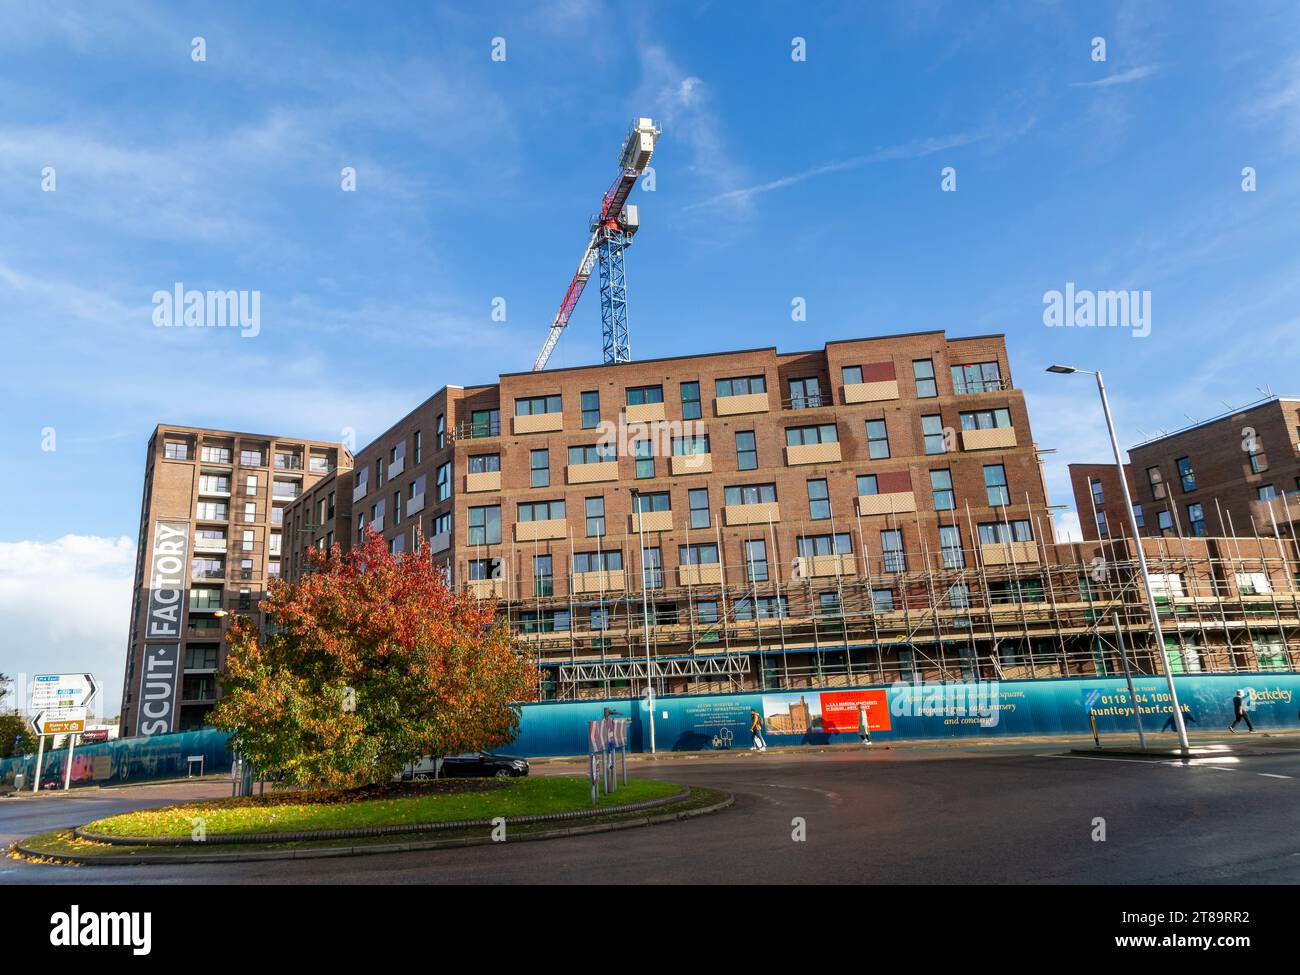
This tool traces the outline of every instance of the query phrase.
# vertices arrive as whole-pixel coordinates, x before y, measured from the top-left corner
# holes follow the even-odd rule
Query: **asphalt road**
[[[0,861],[0,883],[106,884],[191,883],[638,883],[1103,883],[1108,884],[1297,883],[1300,875],[1300,750],[1257,742],[1258,750],[1200,758],[1191,766],[1154,764],[1140,759],[1065,757],[1060,744],[788,755],[775,753],[635,764],[633,774],[725,789],[737,795],[732,810],[688,821],[567,839],[401,854],[260,863],[117,867],[66,867]],[[0,800],[0,835],[2,841],[132,808],[227,792],[224,783],[117,790],[82,796]],[[541,774],[570,774],[573,766],[539,766]],[[1094,841],[1097,817],[1105,820],[1105,842]],[[792,838],[801,819],[807,839]]]

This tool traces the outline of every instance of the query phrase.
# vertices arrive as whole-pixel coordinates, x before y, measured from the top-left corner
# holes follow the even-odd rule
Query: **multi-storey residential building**
[[[349,451],[335,443],[160,424],[150,438],[146,463],[121,719],[123,733],[149,735],[200,726],[216,697],[216,674],[224,663],[223,629],[230,613],[255,616],[269,580],[281,574],[284,507],[318,481],[351,464]]]
[[[313,548],[327,553],[337,544],[348,547],[352,510],[353,473],[348,459],[334,472],[306,487],[300,496],[286,504],[283,514],[283,551],[282,560],[284,577],[298,579],[307,567],[307,552]]]
[[[1149,536],[1249,536],[1255,533],[1273,534],[1300,516],[1300,501],[1291,495],[1300,490],[1300,400],[1277,397],[1130,447],[1127,475],[1141,534]],[[1131,535],[1114,465],[1070,464],[1072,486],[1084,538],[1090,540]]]
[[[367,527],[382,533],[393,551],[410,551],[422,535],[454,584],[499,603],[517,630],[554,646],[539,653],[550,691],[571,677],[557,668],[581,660],[608,661],[618,634],[648,612],[662,655],[676,660],[668,687],[690,687],[724,672],[760,683],[767,658],[719,661],[696,645],[715,640],[721,620],[782,620],[794,612],[792,601],[811,595],[817,615],[835,615],[845,581],[871,580],[875,604],[907,601],[896,581],[917,572],[1038,563],[1041,544],[1053,542],[1040,466],[1022,394],[1013,387],[1003,337],[950,338],[940,331],[828,343],[822,350],[782,354],[773,348],[503,375],[495,386],[445,388],[355,455],[352,525],[327,524],[336,539],[355,542]]]

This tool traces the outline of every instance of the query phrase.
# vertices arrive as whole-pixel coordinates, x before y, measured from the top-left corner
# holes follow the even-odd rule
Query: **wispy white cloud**
[[[1107,88],[1134,83],[1140,81],[1157,73],[1160,65],[1151,64],[1137,67],[1121,72],[1115,73],[1093,81],[1071,83],[1071,87],[1082,88]]]

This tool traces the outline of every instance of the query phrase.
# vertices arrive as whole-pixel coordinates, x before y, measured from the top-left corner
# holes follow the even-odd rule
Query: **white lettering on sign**
[[[154,541],[151,564],[146,640],[176,640],[180,638],[183,610],[183,599],[188,584],[186,569],[188,554],[189,526],[187,522],[174,522],[158,521],[155,525]]]

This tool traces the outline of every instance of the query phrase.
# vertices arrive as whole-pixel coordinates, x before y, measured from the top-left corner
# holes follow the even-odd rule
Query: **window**
[[[414,433],[414,465],[419,465],[422,461],[422,431],[417,429]]]
[[[468,472],[472,474],[500,472],[500,454],[482,454],[480,455],[471,455],[468,459]]]
[[[635,475],[637,479],[653,478],[655,474],[655,467],[653,453],[653,443],[649,440],[639,440],[634,443]]]
[[[451,494],[451,462],[446,462],[437,468],[435,481],[436,485],[436,497],[439,502],[447,500]]]
[[[647,589],[655,589],[664,587],[664,580],[661,549],[657,547],[648,547],[642,550],[643,580],[643,586]]]
[[[253,466],[260,467],[263,463],[263,455],[262,451],[254,449],[241,450],[240,457],[240,464],[244,466]]]
[[[739,470],[757,469],[758,465],[755,433],[751,431],[739,431],[735,434],[737,457],[737,465]]]
[[[562,397],[558,394],[521,398],[515,399],[515,416],[521,416],[558,413],[562,412]]]
[[[1005,408],[992,409],[963,412],[959,414],[960,426],[963,431],[992,429],[999,428],[1008,428],[1012,426],[1009,409]]]
[[[826,556],[831,555],[852,555],[851,536],[847,533],[837,533],[832,535],[802,536],[797,537],[797,554],[802,557]]]
[[[568,464],[573,465],[580,465],[600,463],[616,459],[615,444],[582,445],[570,446],[568,450]],[[644,441],[647,445],[650,441]]]
[[[633,510],[638,513],[665,512],[670,510],[670,492],[656,492],[637,494],[633,496]]]
[[[754,376],[716,380],[716,396],[720,398],[725,397],[766,393],[766,384],[765,375]]]
[[[488,409],[486,410],[476,410],[471,412],[471,437],[476,438],[492,437],[500,435],[500,422],[499,409]]]
[[[468,511],[468,544],[473,545],[499,544],[501,540],[501,509],[499,505],[470,507]]]
[[[684,420],[701,419],[702,413],[700,395],[700,384],[696,382],[686,382],[681,384],[682,416]]]
[[[673,438],[671,445],[672,455],[677,456],[706,455],[711,452],[708,434],[690,436]]]
[[[437,451],[445,448],[446,427],[444,414],[439,414],[436,419],[435,447]],[[472,425],[476,422],[473,418],[477,416],[477,413],[472,414]]]
[[[1105,504],[1104,495],[1104,490],[1102,482],[1098,479],[1093,478],[1089,482],[1093,504],[1099,507]]]
[[[791,427],[786,429],[787,446],[810,445],[824,443],[838,443],[837,425],[833,423],[807,426]],[[868,421],[869,428],[872,421]]]
[[[549,452],[548,448],[530,450],[530,486],[535,488],[550,486]]]
[[[790,405],[791,409],[796,409],[816,408],[824,405],[820,390],[820,383],[817,377],[789,380]]]
[[[1170,511],[1166,509],[1158,511],[1157,516],[1157,527],[1162,535],[1168,535],[1172,534],[1172,519]]]
[[[1033,537],[1030,522],[1026,520],[1013,520],[1015,521],[983,523],[978,526],[979,539],[981,544],[1006,544],[1013,541],[1020,542],[1032,541]]]
[[[1196,491],[1196,482],[1195,473],[1189,457],[1178,458],[1176,463],[1183,493]]]
[[[427,483],[427,475],[420,475],[410,483],[408,497],[413,500],[418,496],[422,496],[425,492]],[[332,517],[333,494],[331,493],[330,499],[331,515]],[[322,505],[326,502],[322,501]]]
[[[709,625],[718,623],[719,617],[718,601],[710,600],[705,601],[699,601],[695,603],[697,621],[702,624]]]
[[[255,474],[246,475],[245,486],[245,493],[248,495],[256,495],[258,491],[258,476]]]
[[[1278,496],[1273,484],[1266,485],[1262,485],[1257,488],[1257,498],[1260,500],[1269,500]]]
[[[1200,503],[1191,503],[1187,505],[1187,513],[1189,525],[1189,530],[1191,534],[1197,537],[1205,537],[1207,533],[1204,517],[1203,505]]]
[[[769,483],[765,484],[730,486],[724,488],[724,505],[731,506],[744,504],[771,503],[777,501],[776,489],[774,484]]]
[[[1256,474],[1264,472],[1268,467],[1268,462],[1263,452],[1258,450],[1259,441],[1252,436],[1247,442],[1250,449],[1248,454],[1251,473]]]
[[[196,518],[200,520],[217,520],[222,521],[227,520],[228,514],[228,508],[227,504],[219,502],[199,502],[196,506]]]
[[[256,502],[246,502],[244,506],[244,522],[253,522],[257,521],[256,506]]]
[[[930,480],[935,511],[955,510],[955,495],[953,489],[950,469],[930,470]]]
[[[737,601],[735,605],[735,615],[737,620],[753,620],[756,615],[758,619],[775,619],[788,617],[788,610],[787,597],[759,597],[756,603],[748,597]]]
[[[879,419],[866,421],[866,430],[868,446],[868,455],[870,459],[886,459],[890,457],[890,452],[886,422],[883,418]]]
[[[484,559],[474,559],[467,562],[468,579],[472,581],[481,581],[496,578],[500,563],[500,559],[490,558]]]
[[[197,580],[203,579],[224,578],[224,561],[217,558],[193,558],[192,564],[191,578]]]
[[[652,386],[634,387],[626,389],[627,405],[631,406],[663,403],[663,392],[661,384]]]
[[[1153,500],[1159,500],[1165,498],[1165,486],[1163,482],[1163,477],[1158,467],[1152,467],[1147,469],[1147,473],[1148,481]]]
[[[450,532],[451,528],[451,513],[448,512],[434,516],[431,522],[432,534],[439,535]]]
[[[707,487],[688,490],[689,527],[695,529],[710,528],[709,498]]]
[[[946,438],[940,414],[922,416],[921,423],[925,453],[930,455],[947,453]]]
[[[881,530],[881,540],[884,572],[901,572],[906,571],[906,558],[903,545],[903,539],[901,530]]]
[[[524,633],[545,632],[569,632],[571,625],[571,613],[567,610],[542,610],[540,611],[528,611],[521,614],[521,628]]]
[[[552,555],[538,555],[533,558],[533,566],[534,596],[552,596],[554,591],[553,580],[553,568]]]
[[[201,474],[199,480],[199,489],[201,493],[230,493],[230,479],[226,476],[211,475]]]
[[[872,596],[873,612],[891,612],[894,608],[893,589],[873,589]]]
[[[598,551],[600,552],[573,553],[573,572],[582,573],[604,571],[621,571],[623,567],[622,552],[618,550]]]
[[[384,486],[384,468],[383,457],[375,459],[375,484],[376,488]]]
[[[955,526],[939,526],[939,535],[942,563],[945,569],[964,568],[965,564],[964,555],[962,548],[959,528]]]
[[[1001,390],[1002,386],[999,363],[995,361],[950,366],[954,391],[955,395],[961,395]]]
[[[585,521],[587,537],[598,537],[606,535],[606,528],[604,498],[600,497],[593,497],[585,499]]]
[[[767,581],[769,577],[766,544],[762,538],[744,541],[744,553],[747,576],[747,581],[756,582]]]
[[[213,670],[217,668],[218,654],[218,647],[214,645],[187,645],[185,671],[202,670]]]
[[[811,520],[825,520],[831,518],[831,508],[828,490],[828,482],[824,479],[812,479],[807,481],[807,488],[809,504],[809,516]]]
[[[998,464],[996,465],[985,465],[983,469],[989,507],[996,507],[1010,505],[1010,500],[1004,465]]]
[[[692,565],[719,564],[719,554],[717,545],[713,543],[702,543],[679,546],[679,563],[683,565]]]
[[[935,380],[935,374],[932,360],[928,359],[913,360],[913,372],[916,389],[916,397],[921,398],[932,398],[937,396],[937,388]]]
[[[232,453],[230,448],[209,446],[205,446],[201,448],[200,456],[203,462],[227,464],[231,462]]]
[[[1132,507],[1135,521],[1138,527],[1140,528],[1144,527],[1144,516],[1141,503],[1134,503]]]
[[[859,385],[863,383],[863,375],[861,366],[844,366],[841,371],[843,385]]]
[[[1109,529],[1107,516],[1104,510],[1099,509],[1094,512],[1098,531],[1099,537],[1109,537]]]
[[[856,479],[857,489],[858,496],[869,496],[878,494],[878,480],[877,475],[871,474],[866,475],[858,475]]]
[[[600,420],[599,391],[585,391],[580,394],[581,410],[581,428],[586,429],[593,429],[599,426]]]
[[[393,493],[393,524],[397,524],[401,522],[402,516],[402,507],[401,503],[402,497],[400,490]]]
[[[564,499],[559,500],[528,502],[522,502],[517,505],[517,521],[522,522],[557,520],[563,520],[566,516]]]
[[[165,441],[164,450],[164,455],[166,459],[177,460],[189,460],[189,450],[187,444],[179,442]]]

